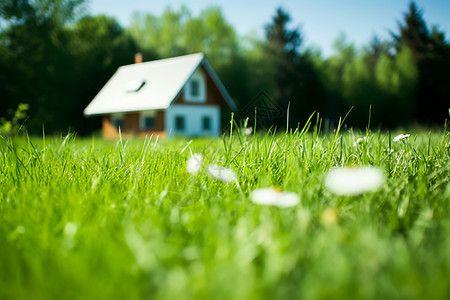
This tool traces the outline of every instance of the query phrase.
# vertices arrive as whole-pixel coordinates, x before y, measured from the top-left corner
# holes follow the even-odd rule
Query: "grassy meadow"
[[[450,299],[450,136],[448,130],[386,133],[376,132],[356,132],[342,129],[336,133],[321,133],[318,128],[306,126],[303,130],[288,133],[244,134],[235,128],[232,135],[214,139],[158,139],[105,141],[96,138],[86,139],[69,136],[57,138],[0,137],[0,299],[425,299]],[[386,174],[385,182],[376,190],[356,195],[336,195],[324,185],[325,177],[331,169],[345,166],[375,166]],[[295,206],[284,208],[254,204],[250,196],[253,190],[272,187],[297,194],[301,201]],[[234,170],[237,181],[228,183],[212,178],[203,169],[193,176],[186,168],[186,161],[195,153],[203,155],[203,164],[217,164]],[[399,133],[409,133],[409,137],[397,142],[391,141]]]

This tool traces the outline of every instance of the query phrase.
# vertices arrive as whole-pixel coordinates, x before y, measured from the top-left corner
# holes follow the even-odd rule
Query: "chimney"
[[[135,64],[141,63],[143,62],[143,58],[142,53],[139,52],[135,54]]]

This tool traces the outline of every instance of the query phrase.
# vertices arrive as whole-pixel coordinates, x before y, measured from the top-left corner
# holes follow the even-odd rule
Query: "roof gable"
[[[84,111],[85,116],[97,115],[120,112],[127,112],[147,110],[158,110],[167,109],[181,92],[183,88],[190,78],[201,65],[204,65],[209,75],[217,86],[230,108],[235,109],[234,103],[215,72],[202,52],[173,58],[159,60],[136,64],[121,66],[100,91]]]

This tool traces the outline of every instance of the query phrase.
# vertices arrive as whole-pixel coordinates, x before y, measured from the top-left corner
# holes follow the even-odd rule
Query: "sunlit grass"
[[[450,156],[448,132],[414,133],[397,143],[391,140],[401,132],[390,135],[378,132],[363,134],[342,130],[339,135],[319,133],[318,128],[284,134],[266,134],[234,135],[225,139],[173,140],[156,139],[107,141],[69,137],[58,139],[0,139],[0,299],[239,299],[331,299],[447,299],[450,295]],[[354,196],[336,195],[325,187],[325,178],[331,169],[345,166],[374,166],[386,173],[386,181],[376,190]],[[260,206],[252,202],[251,191],[270,187],[299,195],[300,203],[292,207]],[[201,154],[203,166],[216,165],[233,169],[238,182],[223,182],[208,175],[204,168],[192,176],[185,164],[193,154]]]

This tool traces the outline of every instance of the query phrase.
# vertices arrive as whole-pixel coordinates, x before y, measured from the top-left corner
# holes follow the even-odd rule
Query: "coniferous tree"
[[[299,31],[296,28],[291,30],[287,28],[290,18],[289,14],[282,9],[278,7],[276,14],[273,18],[272,23],[266,26],[267,52],[268,58],[272,63],[274,70],[275,89],[274,94],[275,98],[280,105],[285,107],[290,97],[292,97],[296,82],[296,65],[298,64],[299,56],[299,47],[302,41]]]
[[[399,23],[399,28],[400,34],[395,37],[397,50],[406,45],[412,51],[413,63],[418,67],[418,82],[415,96],[412,100],[416,102],[416,110],[415,117],[420,122],[442,124],[447,116],[450,96],[450,88],[447,86],[450,79],[450,46],[446,41],[443,33],[434,28],[430,31],[423,17],[422,11],[418,9],[415,3],[411,2],[409,7],[409,11],[405,15],[404,24]]]
[[[290,121],[289,126],[295,127],[298,122],[304,122],[314,109],[314,101],[318,98],[323,98],[321,94],[320,81],[318,73],[313,62],[313,57],[309,52],[306,56],[299,51],[302,43],[302,36],[298,28],[289,29],[288,25],[291,19],[288,13],[282,9],[278,8],[272,22],[265,27],[266,35],[266,53],[267,59],[272,68],[274,85],[273,97],[278,107],[287,113],[288,106],[289,108],[289,116],[285,115],[276,122],[279,125],[285,125],[288,116]]]

